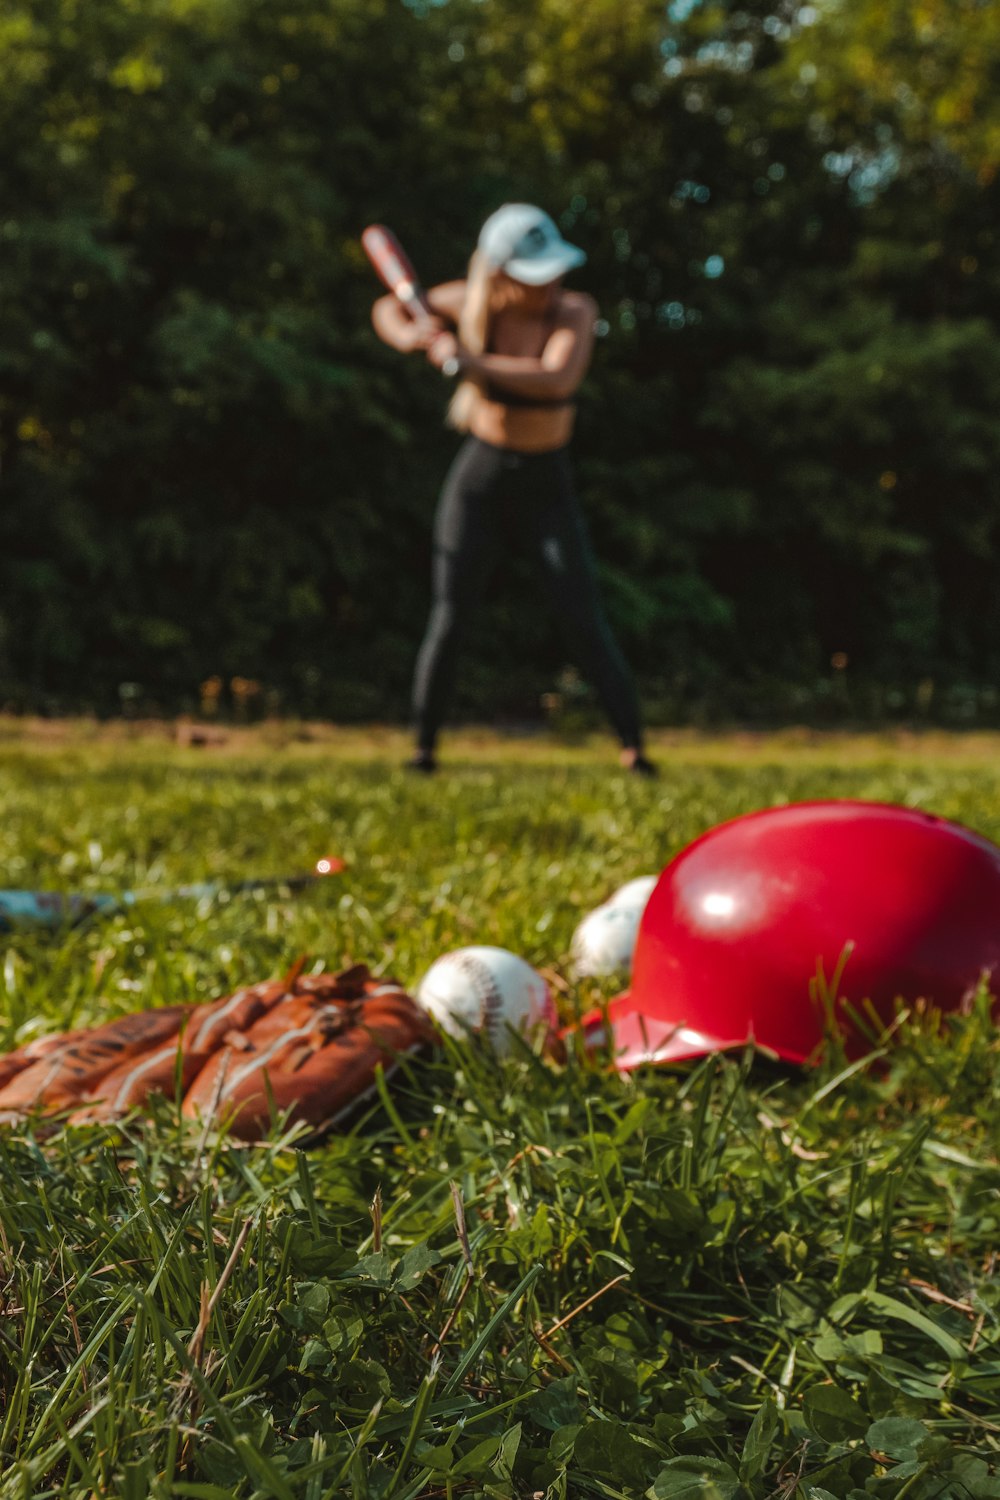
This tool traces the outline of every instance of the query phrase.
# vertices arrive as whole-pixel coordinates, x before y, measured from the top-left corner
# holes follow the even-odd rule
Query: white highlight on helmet
[[[726,918],[732,916],[735,910],[735,900],[733,896],[725,893],[710,893],[703,899],[702,908],[707,916]]]
[[[709,1054],[721,1049],[719,1039],[710,1037],[694,1028],[684,1026],[680,1026],[673,1030],[665,1041],[651,1048],[647,1046],[644,1059],[649,1062],[668,1061],[673,1060],[681,1049],[694,1050],[696,1054]]]

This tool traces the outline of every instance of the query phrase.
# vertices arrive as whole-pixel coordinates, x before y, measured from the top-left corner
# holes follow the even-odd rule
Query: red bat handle
[[[411,262],[392,231],[381,225],[370,225],[361,234],[361,243],[373,267],[380,279],[414,318],[434,316]]]

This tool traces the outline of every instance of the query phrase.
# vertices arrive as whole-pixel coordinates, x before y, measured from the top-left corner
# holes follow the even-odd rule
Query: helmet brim
[[[626,993],[611,1002],[606,1011],[593,1010],[579,1022],[586,1046],[596,1048],[608,1041],[605,1017],[610,1024],[612,1049],[616,1068],[622,1072],[629,1072],[643,1065],[660,1065],[688,1061],[716,1053],[740,1050],[752,1045],[766,1055],[797,1065],[805,1063],[808,1058],[784,1049],[775,1049],[765,1045],[751,1034],[733,1035],[707,1033],[686,1025],[647,1015],[635,1007],[630,994]]]

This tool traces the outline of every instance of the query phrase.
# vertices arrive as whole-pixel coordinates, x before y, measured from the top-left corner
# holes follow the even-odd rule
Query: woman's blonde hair
[[[476,355],[485,353],[489,334],[494,269],[482,251],[476,250],[470,259],[467,276],[465,296],[458,323],[458,341],[463,348]],[[476,377],[466,376],[460,382],[451,399],[446,418],[448,425],[463,432],[468,430],[475,404],[482,392],[482,381]]]

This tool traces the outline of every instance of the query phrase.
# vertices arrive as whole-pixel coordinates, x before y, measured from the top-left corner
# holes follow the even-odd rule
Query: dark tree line
[[[431,371],[385,352],[367,322],[374,286],[357,242],[364,223],[383,219],[400,232],[428,281],[459,274],[482,218],[506,198],[543,202],[590,255],[586,276],[607,325],[581,404],[577,465],[613,616],[657,717],[921,713],[952,720],[1000,715],[1000,596],[994,584],[1000,520],[1000,361],[996,333],[1000,22],[974,0],[914,8],[865,0],[831,6],[580,0],[155,0],[132,8],[107,0],[13,0],[0,19],[0,704],[57,708],[189,707],[207,680],[261,684],[256,703],[347,719],[400,715],[427,602],[430,514],[455,439],[441,427],[446,392]],[[485,608],[465,678],[465,711],[531,716],[564,667],[558,633],[524,564],[514,561]]]

